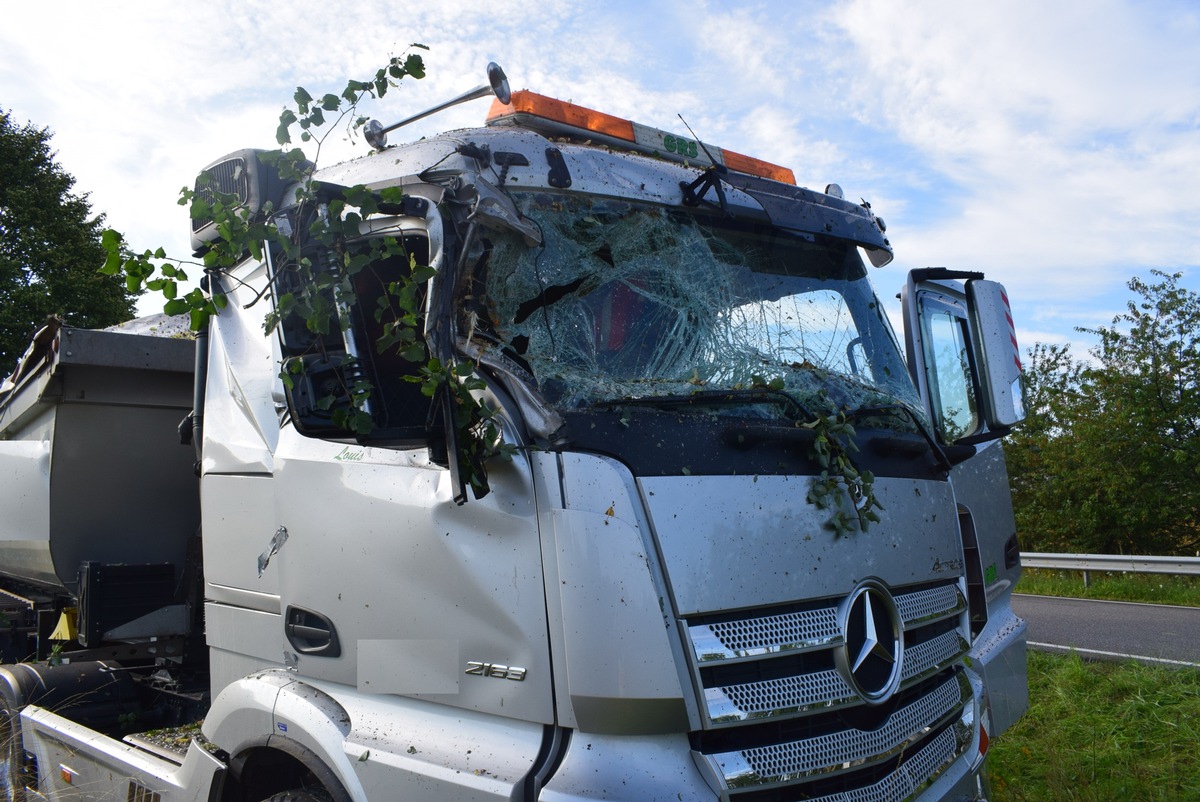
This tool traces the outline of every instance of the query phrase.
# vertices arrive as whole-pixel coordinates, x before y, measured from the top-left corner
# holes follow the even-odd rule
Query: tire
[[[19,742],[19,731],[13,722],[16,717],[7,710],[0,710],[0,764],[0,802],[25,802],[26,798],[25,790],[27,778],[27,772],[23,764],[23,751]]]
[[[266,799],[262,802],[329,802],[329,797],[322,791],[318,793],[306,790],[298,789],[277,793]]]

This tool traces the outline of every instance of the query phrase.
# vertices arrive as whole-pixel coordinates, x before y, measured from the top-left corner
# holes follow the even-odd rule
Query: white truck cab
[[[8,798],[172,800],[829,800],[985,799],[987,745],[1025,710],[1025,626],[1008,604],[1020,567],[1000,437],[1022,419],[1019,355],[1003,288],[979,276],[936,268],[912,273],[902,295],[906,348],[896,338],[869,275],[893,258],[882,220],[831,184],[823,193],[796,186],[790,170],[548,97],[499,91],[485,126],[389,147],[373,125],[376,153],[314,173],[323,197],[400,187],[404,198],[362,218],[361,238],[391,237],[405,252],[338,277],[354,301],[329,303],[327,327],[262,323],[306,279],[272,246],[206,279],[229,303],[194,343],[120,333],[46,331],[0,391],[0,474],[23,501],[0,518],[0,586],[42,624],[24,640],[42,661],[0,667]],[[388,318],[388,289],[415,264],[433,268],[423,293],[422,342],[431,354],[471,365],[509,453],[480,467],[463,464],[451,402],[406,381],[421,365],[376,343]],[[264,153],[246,149],[210,165],[207,180],[257,214],[302,231],[308,220]],[[180,755],[156,746],[140,724],[176,725],[203,718],[202,731]],[[344,425],[345,386],[360,379],[370,385],[367,433]],[[156,506],[91,488],[80,472],[149,489]],[[317,242],[300,242],[316,270],[342,270]],[[193,220],[194,246],[203,252],[217,226]],[[51,624],[74,617],[78,634],[52,640]],[[178,445],[178,415],[187,414],[192,449]],[[144,586],[158,594],[141,606],[120,601]]]

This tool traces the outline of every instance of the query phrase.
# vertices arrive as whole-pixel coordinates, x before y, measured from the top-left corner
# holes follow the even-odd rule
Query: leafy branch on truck
[[[419,53],[392,57],[370,80],[349,80],[340,94],[325,93],[318,102],[303,86],[294,92],[295,108],[281,111],[276,138],[281,147],[292,144],[291,128],[298,125],[302,142],[314,142],[317,150],[311,162],[299,147],[265,155],[283,181],[300,184],[288,208],[251,213],[235,194],[220,192],[210,175],[199,175],[195,188],[182,188],[179,204],[189,206],[191,219],[212,219],[220,236],[205,247],[201,264],[210,292],[198,287],[179,298],[178,286],[189,279],[182,260],[168,260],[163,248],[134,255],[123,252],[119,233],[107,229],[102,237],[108,256],[101,272],[112,275],[123,272],[130,293],[146,289],[163,294],[165,315],[188,314],[192,331],[198,331],[227,304],[226,295],[214,287],[213,279],[243,261],[247,252],[260,261],[267,252],[275,254],[273,285],[286,284],[292,291],[281,293],[263,321],[266,334],[294,321],[313,335],[305,350],[283,358],[278,376],[290,391],[306,369],[306,357],[328,358],[327,338],[337,334],[332,326],[349,327],[349,316],[336,314],[354,304],[356,276],[373,264],[399,258],[408,263],[408,272],[393,276],[373,313],[381,328],[375,345],[379,352],[393,348],[407,361],[419,364],[416,372],[403,379],[420,385],[423,395],[445,401],[434,409],[450,410],[462,479],[478,499],[488,492],[486,460],[509,454],[491,410],[475,396],[484,387],[473,360],[450,354],[431,355],[423,343],[425,288],[434,271],[408,252],[401,236],[363,237],[361,228],[367,219],[403,205],[403,190],[396,186],[373,192],[362,186],[330,188],[313,179],[321,148],[330,131],[317,135],[317,129],[347,121],[353,135],[367,120],[353,115],[366,98],[381,99],[404,78],[423,79],[426,69]],[[331,414],[336,425],[355,435],[368,435],[374,426],[369,406],[375,388],[353,360],[340,364],[336,382],[315,404]]]

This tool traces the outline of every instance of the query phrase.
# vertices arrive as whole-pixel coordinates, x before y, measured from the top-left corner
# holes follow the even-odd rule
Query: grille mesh
[[[196,195],[206,202],[213,203],[216,193],[231,194],[236,196],[240,204],[246,204],[249,199],[249,185],[245,159],[233,158],[219,163],[205,171],[207,181],[197,181],[195,188]],[[211,218],[197,218],[192,221],[193,233],[211,222]]]
[[[718,640],[729,650],[736,653],[776,648],[792,644],[826,640],[838,636],[838,622],[835,608],[822,609],[713,624],[708,626]]]
[[[961,596],[956,585],[949,584],[897,596],[896,603],[902,620],[909,624],[950,612],[959,608]]]
[[[838,672],[831,669],[783,678],[706,689],[706,699],[710,716],[715,723],[767,715],[783,715],[814,706],[836,706],[856,699],[855,693]],[[947,664],[964,652],[967,647],[957,631],[952,630],[923,643],[905,648],[902,679],[907,680]]]
[[[855,694],[840,674],[832,669],[811,674],[719,688],[721,693],[741,713],[750,715],[776,712],[852,698]],[[710,710],[712,706],[713,697],[710,696]]]
[[[902,672],[902,680],[907,680],[946,663],[956,658],[969,647],[956,630],[951,630],[923,643],[906,647]]]
[[[814,799],[810,802],[903,802],[924,786],[936,773],[955,758],[957,752],[955,735],[951,729],[946,729],[915,756],[901,765],[897,770],[876,784],[862,788]]]
[[[722,780],[733,798],[753,789],[787,786],[799,793],[805,784],[838,775],[846,790],[820,799],[824,802],[895,802],[909,797],[936,776],[966,748],[959,721],[915,749],[931,728],[964,712],[973,692],[964,674],[951,668],[970,646],[962,615],[965,603],[958,579],[893,594],[906,634],[900,687],[912,688],[919,682],[932,683],[881,722],[858,729],[832,711],[853,709],[865,705],[837,665],[844,643],[840,615],[848,597],[830,600],[822,607],[800,610],[763,609],[746,611],[742,620],[715,620],[704,615],[685,622],[696,679],[703,695],[704,730],[714,730],[713,746],[698,753]],[[883,772],[882,760],[902,762],[882,781],[878,772],[855,780],[869,766]],[[789,724],[808,717],[816,724],[811,730]],[[811,737],[797,738],[800,732],[809,732]]]
[[[962,705],[962,692],[958,680],[955,676],[935,690],[892,714],[884,725],[872,731],[848,729],[826,735],[780,744],[743,750],[740,755],[759,777],[777,779],[800,776],[828,767],[860,761],[886,754],[899,747],[932,723],[941,719]],[[722,763],[722,756],[718,756],[718,763]]]

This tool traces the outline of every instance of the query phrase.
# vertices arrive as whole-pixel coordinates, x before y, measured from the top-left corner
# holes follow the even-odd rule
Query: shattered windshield
[[[918,409],[916,395],[855,247],[723,217],[585,196],[513,193],[520,212],[541,229],[543,244],[531,247],[517,234],[491,232],[478,246],[471,326],[477,340],[489,340],[489,350],[522,367],[547,402],[563,410],[613,400],[692,395],[699,390],[737,390],[766,387],[785,391],[809,410],[855,409],[873,403],[898,401]]]

